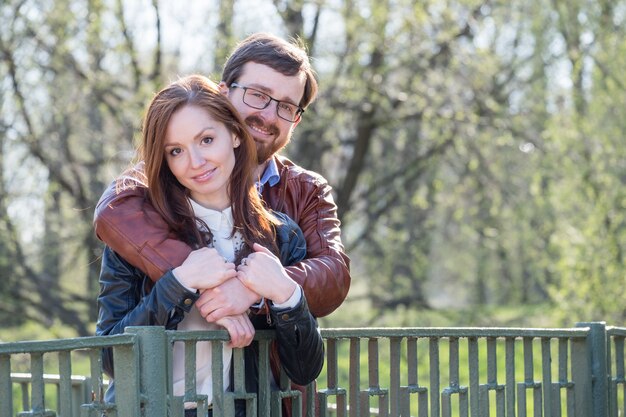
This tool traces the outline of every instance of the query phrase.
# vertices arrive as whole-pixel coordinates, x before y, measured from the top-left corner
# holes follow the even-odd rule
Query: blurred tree
[[[121,1],[114,10],[99,1],[77,2],[68,0],[49,2],[12,1],[2,5],[3,27],[1,35],[2,67],[6,69],[5,84],[9,86],[5,108],[13,112],[14,120],[7,121],[7,134],[14,139],[15,146],[26,151],[31,164],[36,163],[36,172],[44,172],[43,181],[37,185],[42,193],[45,210],[41,213],[20,210],[20,206],[28,207],[28,190],[14,192],[12,205],[25,216],[35,216],[31,224],[43,223],[43,239],[26,250],[17,231],[12,241],[18,254],[30,254],[15,257],[13,263],[15,271],[23,271],[24,277],[34,291],[22,293],[25,299],[16,298],[11,302],[22,304],[26,301],[44,324],[56,320],[74,327],[80,335],[92,334],[88,324],[96,319],[95,299],[98,289],[97,281],[101,243],[95,238],[91,225],[94,204],[110,178],[106,178],[112,163],[116,172],[129,161],[132,137],[139,120],[138,113],[147,97],[145,93],[161,82],[160,47],[155,47],[153,66],[141,67],[121,9]],[[133,71],[127,72],[120,62],[129,62]],[[117,17],[113,24],[105,19],[106,15]],[[154,10],[158,17],[158,5],[154,2]]]
[[[218,72],[235,41],[258,29],[301,39],[311,54],[321,82],[318,102],[308,108],[286,153],[300,165],[324,174],[334,187],[346,244],[353,261],[355,287],[364,282],[372,305],[379,309],[548,302],[559,303],[571,320],[624,319],[626,312],[620,301],[626,239],[625,149],[622,143],[626,130],[626,80],[625,1],[553,0],[513,1],[496,0],[416,1],[406,0],[275,0],[242,22],[244,0],[218,0],[192,8],[145,0],[141,5],[121,0],[5,0],[0,6],[0,140],[0,277],[0,320],[14,319],[19,310],[27,318],[47,323],[57,319],[86,335],[94,318],[101,244],[91,232],[92,209],[106,184],[129,163],[143,108],[151,94],[175,76],[190,72]],[[195,64],[187,65],[185,44],[199,45]],[[200,33],[191,33],[192,16],[205,16]],[[280,27],[257,27],[264,15],[273,16]],[[167,35],[180,37],[166,43]]]
[[[216,37],[215,56],[213,67],[215,72],[220,72],[220,70],[224,64],[230,52],[235,47],[235,41],[233,33],[234,5],[235,4],[234,0],[219,0],[219,18],[215,36]]]

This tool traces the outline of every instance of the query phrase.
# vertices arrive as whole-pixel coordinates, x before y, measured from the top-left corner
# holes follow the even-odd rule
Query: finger
[[[256,252],[260,252],[272,255],[272,253],[270,250],[263,246],[257,243],[254,243],[253,246],[253,250]]]
[[[253,340],[255,331],[249,318],[247,315],[241,315],[240,317],[241,333],[242,331],[241,338],[240,347],[244,347],[250,344]]]
[[[243,346],[247,346],[251,344],[253,340],[255,334],[255,330],[250,320],[246,320],[245,322],[246,326],[246,332],[245,345]]]
[[[244,329],[242,325],[240,320],[234,318],[231,321],[232,326],[231,337],[231,343],[232,347],[241,347],[244,339]]]
[[[228,343],[227,342],[227,346],[232,348],[235,347],[233,342],[237,337],[235,328],[233,326],[233,321],[229,319],[225,319],[227,320],[222,320],[221,325],[226,329],[229,334],[230,339]]]
[[[203,302],[197,307],[200,312],[201,316],[204,317],[207,322],[215,322],[226,315],[221,314],[218,312],[222,307],[218,300],[214,299],[208,299]]]
[[[248,276],[246,272],[247,267],[242,268],[240,267],[237,272],[237,277],[243,285],[249,288],[251,283]]]
[[[224,307],[220,307],[213,310],[208,314],[206,315],[205,320],[208,322],[216,322],[224,318],[233,313],[232,311],[229,311],[229,309]]]
[[[224,280],[222,281],[226,281],[225,280],[237,277],[237,270],[234,265],[233,263],[233,268],[231,269],[226,270],[224,273]]]

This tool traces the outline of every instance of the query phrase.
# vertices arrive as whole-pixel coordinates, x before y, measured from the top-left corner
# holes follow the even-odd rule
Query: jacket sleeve
[[[276,241],[279,251],[279,255],[281,263],[284,266],[292,265],[302,260],[306,257],[306,241],[300,227],[288,216],[281,212],[273,212],[274,215],[280,220],[281,224],[276,231]]]
[[[278,352],[281,364],[291,381],[300,385],[306,385],[318,378],[324,363],[324,344],[315,319],[309,310],[305,296],[303,296],[299,304],[293,308],[285,309],[276,309],[270,306],[270,315],[276,331],[276,339]]]
[[[324,365],[324,347],[322,338],[318,330],[316,321],[308,307],[306,296],[299,286],[297,291],[302,291],[301,301],[294,308],[279,309],[275,308],[270,304],[269,312],[271,321],[275,328],[278,353],[280,362],[291,380],[300,385],[306,385],[316,379]],[[288,216],[283,213],[275,212],[274,214],[281,220],[282,224],[277,230],[277,241],[280,251],[281,264],[290,265],[301,261],[306,255],[306,242],[299,226]]]
[[[146,188],[138,183],[118,189],[117,185],[118,181],[114,181],[105,191],[96,206],[94,217],[94,226],[97,237],[119,254],[133,266],[138,268],[149,276],[153,281],[157,280],[169,270],[182,264],[192,250],[190,246],[172,236],[166,223],[147,200]]]
[[[99,314],[96,329],[96,335],[111,335],[123,333],[126,326],[149,326],[153,325],[164,326],[169,329],[174,328],[183,319],[185,312],[189,312],[193,304],[199,296],[183,287],[169,270],[153,287],[149,292],[145,291],[144,284],[147,278],[143,273],[126,262],[117,254],[106,246],[103,255],[100,277],[100,293],[98,297],[98,306]],[[113,376],[112,356],[110,349],[104,351],[104,370]]]
[[[277,194],[272,190],[264,190],[264,198],[274,209],[282,211],[289,215],[301,228],[307,245],[307,254],[305,259],[286,268],[288,275],[303,287],[312,313],[316,317],[323,317],[329,315],[341,305],[347,296],[351,280],[349,267],[350,259],[346,254],[341,239],[340,221],[337,216],[337,207],[332,196],[332,188],[323,178],[301,175],[294,178],[286,178],[287,183],[296,181],[297,185],[286,184],[286,192]]]

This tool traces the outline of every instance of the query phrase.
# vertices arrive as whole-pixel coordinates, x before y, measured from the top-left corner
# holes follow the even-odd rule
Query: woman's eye
[[[202,143],[207,144],[208,144],[212,143],[213,139],[212,137],[206,137],[202,138]]]
[[[172,156],[177,156],[181,152],[180,148],[172,148],[174,149],[170,149],[168,153]]]

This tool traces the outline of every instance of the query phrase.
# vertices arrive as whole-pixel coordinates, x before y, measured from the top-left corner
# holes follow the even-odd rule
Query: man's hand
[[[254,293],[247,288],[237,279],[232,278],[226,281],[217,287],[208,289],[202,292],[199,298],[195,303],[202,316],[209,322],[215,322],[227,316],[232,316],[246,313],[250,306],[259,300],[260,296]]]
[[[237,277],[248,289],[273,302],[278,304],[283,303],[289,299],[296,289],[297,285],[295,281],[291,279],[278,259],[271,251],[259,244],[255,243],[253,247],[255,252],[246,257],[237,268]]]
[[[224,317],[216,321],[217,324],[225,328],[228,332],[230,336],[230,341],[227,346],[234,348],[241,348],[247,346],[252,342],[255,332],[254,328],[247,314],[243,313],[238,315]]]
[[[225,281],[236,276],[235,264],[228,262],[220,255],[216,249],[206,247],[191,252],[181,266],[174,269],[173,273],[180,283],[189,288],[200,290],[216,287]]]

